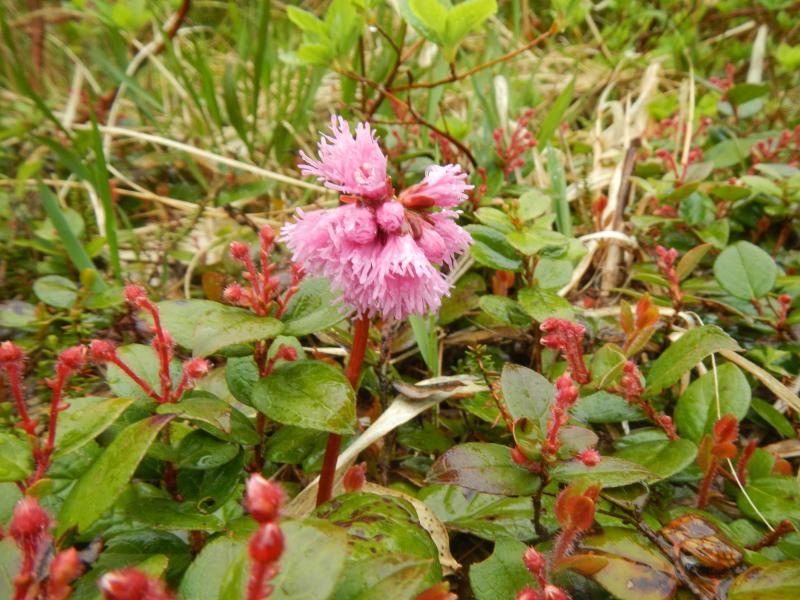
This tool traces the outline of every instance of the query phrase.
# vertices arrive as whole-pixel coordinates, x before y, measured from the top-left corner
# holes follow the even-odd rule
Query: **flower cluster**
[[[100,578],[98,585],[103,596],[104,600],[173,600],[174,596],[166,590],[164,583],[159,578],[150,577],[143,572],[133,567],[129,567],[107,573]]]
[[[649,419],[661,428],[672,441],[677,440],[678,436],[672,418],[667,415],[662,415],[658,414],[651,404],[641,397],[644,393],[644,388],[642,384],[641,375],[635,364],[631,361],[626,361],[623,367],[623,373],[620,379],[620,387],[614,390],[621,393],[626,401],[634,405],[639,406]]]
[[[353,136],[346,120],[333,116],[330,135],[324,135],[319,145],[319,161],[301,153],[303,174],[317,176],[330,188],[341,192],[343,204],[336,208],[305,213],[298,209],[296,222],[285,225],[280,236],[293,252],[293,260],[301,264],[310,274],[327,277],[346,302],[362,315],[402,319],[410,315],[436,311],[450,287],[444,276],[434,265],[452,265],[457,255],[464,252],[471,242],[470,235],[455,223],[458,212],[451,209],[467,198],[466,176],[458,165],[430,166],[422,181],[396,195],[386,171],[387,161],[369,124],[359,123]]]
[[[26,482],[20,485],[22,489],[31,486],[43,477],[50,465],[55,446],[58,414],[70,406],[62,401],[65,386],[70,377],[79,372],[84,367],[87,350],[84,346],[76,346],[65,349],[58,356],[55,366],[55,377],[45,381],[52,391],[47,429],[47,435],[43,445],[36,431],[40,420],[31,417],[28,411],[22,387],[22,380],[25,358],[23,351],[11,341],[5,341],[0,346],[0,368],[6,375],[20,421],[17,425],[27,435],[36,469]]]
[[[573,381],[569,373],[565,373],[557,379],[555,385],[556,393],[555,399],[551,406],[551,418],[548,424],[548,430],[546,440],[543,449],[543,455],[551,457],[555,457],[561,445],[559,438],[559,432],[562,426],[568,422],[569,418],[568,410],[576,403],[578,396],[578,390]]]
[[[523,167],[526,162],[524,155],[527,151],[537,146],[537,141],[533,135],[527,128],[529,123],[535,111],[528,108],[518,120],[515,128],[510,137],[510,141],[506,142],[505,131],[501,128],[494,129],[493,136],[496,152],[502,163],[504,176],[508,177],[514,170]]]
[[[659,269],[669,283],[669,291],[675,311],[679,310],[683,302],[683,293],[680,288],[680,278],[676,266],[676,262],[678,255],[677,249],[671,248],[668,250],[659,245],[656,248],[656,253],[658,257],[656,264]]]
[[[583,353],[583,337],[586,331],[584,326],[567,320],[550,317],[541,323],[540,329],[545,335],[541,339],[541,344],[549,348],[562,351],[566,360],[572,376],[577,383],[583,385],[588,384],[591,380],[589,372],[584,362]]]
[[[149,313],[153,321],[153,330],[155,335],[151,344],[159,359],[160,392],[155,391],[152,386],[129,367],[120,357],[114,344],[106,340],[92,340],[89,350],[92,359],[95,364],[101,365],[110,363],[116,366],[151,398],[159,404],[178,402],[183,394],[194,386],[196,381],[208,374],[212,365],[205,359],[197,358],[184,361],[181,378],[177,386],[173,390],[170,363],[175,353],[175,343],[161,322],[158,307],[148,298],[145,290],[139,286],[129,285],[125,288],[125,297],[132,308],[140,309]]]
[[[271,595],[273,588],[267,583],[277,575],[279,569],[277,562],[284,550],[284,537],[278,523],[280,509],[285,497],[281,487],[258,474],[253,474],[247,482],[246,489],[245,505],[253,519],[258,522],[259,526],[249,543],[249,554],[251,561],[251,570],[247,590],[247,600],[261,600]]]
[[[304,275],[301,265],[292,266],[292,279],[289,286],[281,296],[280,291],[280,279],[272,274],[275,268],[269,257],[275,238],[273,229],[267,225],[259,230],[259,246],[260,272],[257,268],[248,245],[238,241],[230,243],[230,256],[244,267],[243,277],[250,284],[247,288],[237,283],[228,284],[223,293],[224,299],[232,304],[249,308],[259,315],[264,316],[271,315],[274,307],[274,317],[280,318],[285,311],[289,301],[298,290],[300,282]]]
[[[516,600],[568,600],[569,597],[564,590],[548,582],[547,571],[547,562],[544,556],[532,547],[528,547],[523,556],[523,561],[526,567],[536,580],[540,589],[535,591],[532,587],[527,586],[517,594]]]
[[[35,497],[25,496],[15,505],[8,533],[17,546],[22,556],[19,572],[14,581],[14,600],[20,600],[36,597],[44,597],[50,600],[63,600],[69,597],[72,591],[71,582],[81,574],[83,569],[76,550],[72,548],[58,552],[49,564],[46,583],[41,582],[37,577],[38,564],[48,551],[53,539],[50,530],[53,522]]]

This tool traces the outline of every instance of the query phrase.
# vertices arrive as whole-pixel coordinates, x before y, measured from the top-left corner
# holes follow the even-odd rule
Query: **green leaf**
[[[14,541],[9,535],[0,540],[0,597],[7,598],[13,598],[15,594],[15,588],[14,581],[18,574],[22,559],[20,551],[17,548]]]
[[[134,401],[130,398],[113,398],[88,397],[69,399],[69,409],[59,415],[55,446],[56,450],[54,457],[58,458],[83,446],[91,441],[113,424]]]
[[[408,321],[412,328],[413,334],[421,355],[432,376],[436,377],[440,375],[439,368],[439,345],[435,317],[431,315],[424,317],[417,315],[410,315]]]
[[[737,505],[742,512],[755,521],[762,519],[751,506],[750,501],[757,507],[761,515],[774,526],[786,519],[791,519],[796,527],[800,527],[800,484],[794,477],[786,476],[771,475],[765,477],[753,478],[747,482],[745,486],[749,499],[741,491],[737,491]]]
[[[408,558],[427,561],[425,572],[425,588],[441,580],[441,567],[438,560],[438,549],[428,533],[421,525],[416,510],[411,503],[404,499],[361,492],[353,492],[336,497],[334,501],[324,504],[316,509],[314,514],[342,528],[348,535],[349,561],[361,561],[381,555],[394,554],[403,555]]]
[[[711,244],[702,244],[687,251],[681,258],[677,266],[676,271],[680,280],[683,280],[687,278],[699,264],[711,248]]]
[[[669,600],[675,595],[677,583],[673,568],[660,554],[650,542],[631,530],[619,528],[606,528],[604,532],[598,535],[585,536],[580,545],[591,553],[585,554],[575,554],[564,558],[560,566],[594,579],[616,598],[623,600]]]
[[[8,482],[23,481],[30,475],[33,470],[32,450],[29,444],[15,436],[8,433],[0,433],[0,482]]]
[[[550,317],[565,319],[569,319],[573,317],[573,310],[571,304],[565,299],[558,295],[555,291],[543,289],[539,287],[528,287],[518,291],[518,300],[520,304],[533,319],[540,323]]]
[[[644,414],[640,408],[628,402],[620,396],[604,391],[600,391],[590,395],[580,398],[571,410],[572,416],[577,420],[588,423],[618,423],[624,421],[635,421],[644,419]]]
[[[238,445],[225,442],[201,430],[195,430],[181,439],[176,453],[178,457],[177,465],[182,469],[201,470],[213,469],[225,464],[234,459],[240,450]]]
[[[181,581],[178,591],[179,600],[218,600],[222,581],[237,559],[246,549],[247,544],[245,540],[229,538],[221,535],[206,545],[190,565]]]
[[[286,14],[290,21],[303,31],[324,38],[328,38],[328,28],[324,22],[311,13],[298,7],[290,5],[286,7]]]
[[[777,267],[771,256],[761,248],[745,241],[740,241],[725,249],[717,258],[714,264],[714,273],[717,280],[722,287],[735,297],[745,300],[757,299],[763,297],[774,287],[777,274]]]
[[[508,326],[527,328],[531,325],[531,319],[523,310],[519,303],[508,297],[488,294],[480,297],[479,304],[480,308],[487,314],[497,321]]]
[[[454,485],[433,485],[422,489],[418,497],[428,505],[448,529],[471,534],[481,538],[493,541],[501,537],[512,537],[522,541],[532,539],[535,535],[532,524],[533,513],[531,501],[526,497],[508,497],[469,491]]]
[[[158,415],[144,419],[126,427],[109,445],[102,454],[80,478],[71,489],[63,504],[58,518],[57,535],[61,535],[75,526],[79,532],[84,531],[111,507],[125,488],[137,467],[157,435],[172,417]]]
[[[706,325],[688,331],[668,347],[653,364],[647,376],[647,383],[646,394],[652,396],[675,383],[685,373],[710,354],[724,350],[736,351],[741,350],[737,342],[718,327],[711,325]]]
[[[324,362],[312,360],[299,360],[278,364],[268,377],[262,378],[253,389],[252,397],[253,405],[264,414],[275,421],[289,425],[341,434],[355,433],[355,395],[351,385],[340,369]]]
[[[158,414],[173,414],[197,423],[202,429],[212,435],[225,441],[231,441],[251,445],[259,443],[260,438],[247,417],[228,403],[207,392],[195,391],[188,393],[179,403],[169,403],[158,406],[157,410]]]
[[[728,600],[783,600],[800,597],[800,560],[769,563],[751,567],[734,579],[727,593]]]
[[[660,479],[658,475],[650,470],[634,462],[613,457],[602,457],[601,462],[595,466],[589,467],[578,460],[560,463],[552,469],[551,475],[555,479],[562,482],[569,482],[575,479],[584,478],[588,481],[601,484],[605,488],[618,487],[640,482],[648,482]]]
[[[285,550],[278,561],[279,573],[270,583],[274,588],[269,600],[325,600],[330,597],[345,563],[347,552],[346,537],[340,528],[320,520],[309,518],[302,521],[282,521],[281,529],[285,537]],[[241,550],[237,559],[227,566],[219,586],[219,594],[213,598],[217,600],[240,600],[246,597],[246,585],[251,566],[246,547]],[[218,583],[214,580],[208,582],[210,589],[214,589]],[[186,595],[186,600],[195,600],[195,597]],[[203,595],[199,599],[213,597]],[[215,573],[223,570],[215,568]],[[203,576],[198,572],[198,578]]]
[[[778,47],[775,53],[776,57],[782,66],[786,67],[788,70],[793,71],[800,67],[800,45],[792,46],[782,42]]]
[[[714,371],[709,371],[689,385],[679,399],[674,413],[675,423],[681,435],[697,442],[706,434],[711,432],[714,424],[718,419]],[[717,378],[719,397],[719,415],[732,414],[740,421],[745,417],[750,406],[751,390],[748,381],[739,368],[729,362],[717,367]]]
[[[772,405],[765,401],[758,398],[752,398],[751,405],[753,412],[763,419],[780,434],[787,438],[795,438],[795,433],[794,428],[791,422],[780,412]]]
[[[219,310],[214,314],[212,319],[199,323],[194,331],[192,347],[193,356],[198,357],[208,356],[228,346],[273,338],[281,333],[283,329],[283,324],[274,318],[258,316],[248,310],[231,307],[222,307],[227,310]]]
[[[170,300],[157,303],[161,321],[164,327],[178,344],[185,348],[192,349],[194,332],[198,324],[207,320],[213,320],[220,309],[224,309],[224,305],[213,301],[192,299],[190,300]]]
[[[466,443],[451,448],[435,461],[426,480],[431,483],[453,484],[480,492],[509,496],[530,496],[539,486],[539,477],[516,465],[511,458],[511,448],[499,444],[481,443]]]
[[[615,453],[616,457],[636,463],[648,469],[654,473],[662,480],[678,473],[690,465],[694,463],[697,452],[697,446],[686,438],[673,441],[667,440],[661,440],[632,444]]]
[[[74,305],[78,295],[78,287],[75,283],[64,277],[56,275],[47,275],[36,280],[33,285],[33,290],[37,297],[44,303],[57,308],[70,308]]]
[[[469,570],[469,581],[476,600],[498,600],[502,598],[515,598],[518,592],[526,586],[533,586],[533,578],[527,570],[521,558],[527,549],[526,544],[511,538],[499,538],[496,542],[491,556],[482,562],[473,565]]]
[[[425,38],[436,44],[443,45],[449,2],[445,4],[439,0],[400,0],[399,9],[402,16],[407,22]]]
[[[330,285],[325,278],[310,278],[301,282],[298,290],[288,303],[286,311],[281,319],[285,326],[284,335],[301,336],[323,331],[337,324],[345,318],[335,294],[331,292]]]
[[[495,269],[511,271],[521,271],[522,262],[514,249],[506,240],[506,236],[502,233],[484,225],[469,225],[464,228],[470,233],[474,241],[470,248],[471,254],[479,264]]]
[[[337,583],[332,600],[376,600],[382,598],[390,598],[394,600],[414,600],[424,587],[425,578],[430,571],[432,559],[423,560],[411,558],[401,554],[382,554],[362,561],[349,561],[342,576]]]
[[[748,102],[766,95],[769,93],[769,87],[765,84],[743,83],[732,86],[726,93],[726,96],[731,105],[738,107]]]
[[[542,121],[537,139],[540,144],[547,144],[555,133],[561,122],[563,116],[572,101],[575,85],[575,77],[572,77],[569,82],[556,99]]]
[[[447,14],[444,33],[444,45],[454,51],[469,32],[475,30],[483,24],[486,20],[497,12],[497,5],[495,0],[467,0],[451,8]],[[428,0],[427,4],[435,4],[433,0]],[[420,2],[415,0],[414,5]]]
[[[150,385],[153,390],[160,393],[160,362],[152,347],[139,344],[132,344],[118,347],[118,354],[120,358],[133,372]],[[119,397],[128,397],[140,399],[149,399],[148,395],[143,392],[141,388],[114,364],[109,364],[107,368],[106,379],[111,390]],[[173,387],[177,386],[181,376],[182,368],[180,362],[173,358],[170,364],[170,368]]]
[[[232,357],[228,359],[225,368],[225,375],[226,383],[230,392],[236,400],[246,405],[251,406],[252,402],[251,398],[252,390],[260,377],[258,369],[251,355],[243,357]]]
[[[525,417],[538,424],[542,431],[546,429],[547,421],[550,417],[550,409],[555,397],[554,387],[544,376],[528,368],[510,363],[506,363],[503,368],[500,381],[503,394],[503,399],[514,421]]]
[[[480,300],[478,294],[485,291],[486,287],[486,283],[480,274],[473,272],[469,272],[460,278],[451,291],[450,295],[442,299],[442,304],[439,313],[439,322],[444,326],[458,319],[468,312],[478,307]]]
[[[537,227],[528,227],[521,231],[515,231],[507,234],[506,239],[514,248],[523,254],[532,256],[540,253],[552,256],[560,256],[564,254],[569,243],[569,239],[559,232],[554,231]]]
[[[551,145],[547,145],[548,166],[548,170],[550,174],[553,199],[553,205],[556,218],[556,225],[559,232],[568,237],[572,237],[572,230],[571,215],[566,194],[566,184],[565,175],[563,167],[558,160],[555,152]]]
[[[136,497],[125,505],[125,511],[129,519],[140,522],[153,529],[214,532],[222,531],[224,527],[222,521],[215,516],[198,512],[196,504],[192,502],[179,503],[167,498],[144,498]]]

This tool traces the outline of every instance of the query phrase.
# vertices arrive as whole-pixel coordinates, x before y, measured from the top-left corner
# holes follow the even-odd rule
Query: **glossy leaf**
[[[281,319],[284,324],[284,331],[285,335],[301,336],[325,330],[333,326],[345,318],[344,314],[335,294],[330,290],[330,286],[327,280],[323,278],[310,278],[302,281],[298,290],[288,303],[286,311]]]
[[[476,600],[497,600],[501,598],[515,598],[517,593],[526,586],[533,586],[533,579],[522,561],[522,557],[527,548],[526,544],[511,538],[503,537],[496,541],[492,555],[482,562],[473,565],[469,571],[470,586],[475,595]]]
[[[467,443],[453,447],[435,461],[428,475],[428,482],[453,484],[480,492],[509,496],[527,496],[533,493],[539,484],[539,477],[513,463],[510,448],[502,445],[485,443]]]
[[[739,575],[732,583],[728,590],[728,600],[783,600],[800,596],[800,561],[794,560],[774,563],[752,567]]]
[[[62,456],[87,444],[114,423],[133,402],[131,398],[110,398],[89,397],[70,399],[68,409],[59,415],[58,426],[56,438],[56,457]]]
[[[740,241],[725,249],[717,258],[714,264],[714,273],[717,280],[722,287],[732,295],[743,300],[757,299],[763,297],[774,287],[777,274],[777,267],[771,256],[761,248],[745,241]]]
[[[509,271],[521,271],[522,262],[513,247],[507,242],[504,234],[485,225],[470,225],[465,228],[471,235],[474,241],[470,249],[472,255],[478,263],[491,268]]]
[[[636,463],[648,469],[662,479],[666,478],[678,473],[690,465],[694,463],[697,452],[697,446],[691,441],[687,439],[680,439],[675,441],[665,440],[652,441],[629,445],[615,453],[616,457]]]
[[[738,343],[718,327],[711,325],[706,325],[689,330],[667,348],[654,362],[647,375],[647,382],[646,395],[655,395],[676,382],[680,377],[708,355],[723,350],[740,350]]]
[[[751,394],[749,383],[739,368],[729,362],[717,366],[717,375],[710,371],[691,383],[678,400],[674,415],[676,425],[680,434],[698,443],[705,433],[711,433],[713,425],[721,415],[732,414],[740,421],[745,417],[750,406]],[[717,390],[719,395],[719,415],[717,407]]]
[[[34,467],[33,462],[31,448],[26,441],[8,433],[0,433],[0,482],[12,482],[25,480],[31,473]]]
[[[312,360],[300,360],[278,364],[270,375],[260,380],[255,386],[252,396],[253,405],[267,416],[277,422],[300,427],[343,434],[355,432],[355,397],[352,387],[340,369],[324,362]]]
[[[660,478],[656,473],[634,462],[613,457],[602,457],[601,462],[591,468],[576,460],[559,464],[552,469],[552,477],[558,481],[567,482],[580,478],[584,478],[588,481],[600,484],[604,487],[610,488],[628,485],[635,483],[656,481]]]
[[[59,535],[74,527],[82,532],[113,506],[125,487],[156,436],[169,421],[171,417],[158,415],[144,419],[126,427],[109,445],[102,454],[80,478],[71,489],[62,506],[58,518],[57,532]]]

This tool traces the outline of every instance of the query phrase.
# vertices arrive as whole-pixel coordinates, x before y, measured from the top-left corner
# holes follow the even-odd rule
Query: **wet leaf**
[[[562,462],[552,469],[551,475],[554,479],[564,482],[568,482],[578,478],[584,478],[591,482],[600,484],[604,487],[618,487],[640,482],[648,482],[658,480],[659,476],[648,469],[634,462],[613,457],[602,457],[601,462],[595,466],[589,467],[578,461]]]
[[[800,596],[800,561],[786,561],[751,567],[735,579],[728,590],[728,600],[786,600]]]
[[[511,458],[511,449],[503,445],[484,443],[467,443],[453,447],[436,460],[427,476],[430,483],[440,483],[453,484],[480,492],[510,496],[527,496],[533,493],[539,484],[539,477],[516,465]]]
[[[657,475],[661,480],[678,473],[690,465],[694,463],[698,448],[690,440],[682,439],[673,441],[667,440],[652,441],[634,444],[616,452],[615,456],[638,464],[648,469]]]
[[[56,457],[62,456],[87,444],[112,424],[133,403],[133,399],[127,398],[114,398],[86,397],[69,400],[70,407],[59,416],[56,440]]]

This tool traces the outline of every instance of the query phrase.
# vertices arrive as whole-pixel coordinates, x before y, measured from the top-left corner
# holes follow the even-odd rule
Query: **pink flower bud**
[[[366,480],[366,463],[363,462],[359,464],[351,466],[344,475],[343,482],[343,486],[347,492],[353,492],[360,491],[363,487]]]
[[[184,371],[190,380],[195,380],[204,377],[210,371],[211,365],[206,359],[198,358],[187,362],[184,366]]]
[[[786,294],[781,294],[778,299],[781,304],[787,305],[791,303],[792,299],[790,295]]]
[[[223,297],[225,301],[231,304],[238,305],[242,303],[246,298],[246,293],[243,287],[237,283],[232,283],[226,287],[223,292]]]
[[[24,360],[25,356],[22,350],[17,345],[10,341],[7,341],[0,343],[0,365],[13,364],[21,365]]]
[[[130,567],[110,572],[100,578],[98,585],[103,595],[104,600],[171,600],[171,595],[166,592],[163,582],[157,579],[151,578],[140,570]]]
[[[399,202],[389,201],[379,205],[376,211],[376,215],[377,223],[383,231],[390,234],[399,232],[402,228],[405,220],[405,209]]]
[[[41,539],[47,536],[51,523],[50,518],[41,506],[36,498],[29,496],[25,496],[15,505],[11,522],[9,528],[9,534],[19,546],[35,547]]]
[[[57,361],[57,368],[66,369],[73,373],[81,370],[84,366],[87,353],[87,347],[80,345],[63,350],[59,355]]]
[[[377,233],[377,228],[375,219],[370,209],[353,205],[342,208],[342,218],[341,223],[342,233],[347,240],[353,243],[363,245],[371,243],[375,240]]]
[[[579,453],[576,458],[588,467],[593,467],[600,463],[601,457],[599,453],[596,449],[589,448]]]
[[[297,360],[298,356],[297,350],[291,346],[284,345],[279,348],[276,354],[276,358],[288,361],[292,361]]]
[[[260,241],[263,247],[268,248],[271,246],[275,238],[275,234],[273,229],[268,225],[264,225],[259,231]]]
[[[249,553],[252,560],[256,562],[265,563],[271,563],[277,561],[280,557],[284,549],[284,536],[279,526],[275,522],[270,522],[261,525],[250,541],[249,548]]]
[[[417,242],[430,262],[442,263],[447,254],[447,246],[443,238],[431,227],[423,227],[421,234]]]
[[[144,302],[149,300],[146,292],[142,287],[134,285],[127,285],[124,290],[125,300],[132,306],[140,308]]]
[[[92,361],[97,364],[104,364],[115,358],[116,354],[116,349],[113,343],[105,340],[92,340],[90,344],[90,353]]]
[[[233,259],[241,263],[250,259],[251,258],[249,246],[245,243],[236,241],[230,244],[230,253]]]
[[[542,595],[543,600],[569,600],[569,597],[564,590],[553,585],[548,584],[544,589]]]
[[[285,494],[279,485],[268,480],[259,474],[253,474],[248,480],[246,484],[246,491],[245,506],[255,520],[261,523],[272,522],[278,517],[279,509],[285,498]]]
[[[64,586],[80,575],[83,571],[83,567],[76,549],[72,547],[57,554],[49,566],[48,573],[49,587],[55,587]]]
[[[527,586],[517,593],[516,600],[541,600],[540,594],[535,590]]]
[[[540,553],[533,547],[528,547],[523,556],[523,562],[531,574],[538,578],[543,577],[546,569],[546,561],[543,555]]]

